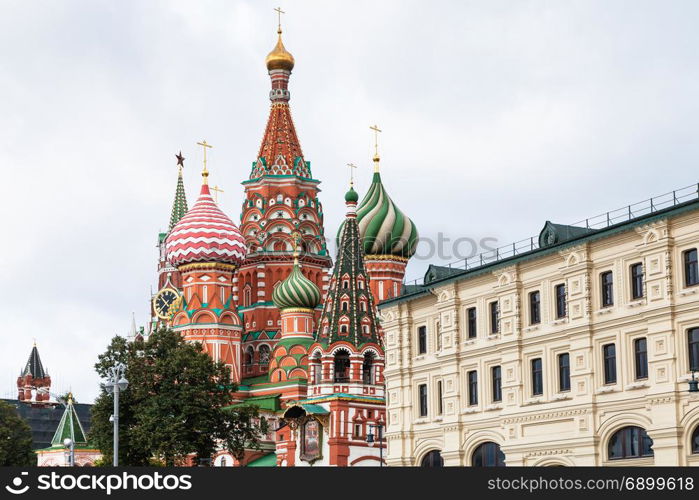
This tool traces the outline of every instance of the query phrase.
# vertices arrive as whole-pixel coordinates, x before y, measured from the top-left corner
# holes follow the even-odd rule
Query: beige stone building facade
[[[611,217],[601,228],[547,224],[528,250],[465,270],[430,267],[422,284],[405,288],[404,295],[379,304],[385,335],[386,361],[388,465],[522,465],[526,466],[699,465],[699,393],[688,391],[692,368],[699,370],[699,270],[696,263],[699,244],[699,203],[696,188],[688,201],[675,200],[661,208],[651,204],[645,215],[635,217],[632,210],[618,223]]]

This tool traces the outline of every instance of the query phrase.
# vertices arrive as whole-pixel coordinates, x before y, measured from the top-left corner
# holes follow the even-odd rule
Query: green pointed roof
[[[305,277],[301,271],[297,258],[295,258],[293,269],[288,277],[284,280],[274,289],[272,298],[275,305],[278,309],[295,308],[305,308],[314,309],[321,301],[321,293],[318,287],[312,281]]]
[[[52,446],[64,446],[63,441],[67,438],[72,439],[76,447],[81,445],[84,446],[88,445],[85,433],[80,422],[74,406],[73,394],[69,394],[65,410],[54,435],[51,441]]]
[[[171,214],[170,222],[168,231],[171,231],[172,229],[187,212],[188,208],[184,187],[182,173],[182,168],[179,168],[175,197]]]
[[[361,242],[355,209],[356,203],[349,199],[347,216],[340,230],[337,256],[316,335],[316,341],[327,346],[338,341],[345,341],[359,347],[367,343],[380,343],[378,331],[378,326],[373,299],[369,284],[369,277],[364,266],[364,250]],[[362,302],[367,304],[366,311],[362,310]],[[348,304],[343,309],[343,303]],[[347,327],[345,332],[343,325]]]
[[[35,379],[40,379],[46,377],[47,374],[44,368],[39,355],[36,345],[34,345],[30,353],[30,355],[25,367],[21,373],[22,377],[30,375]]]

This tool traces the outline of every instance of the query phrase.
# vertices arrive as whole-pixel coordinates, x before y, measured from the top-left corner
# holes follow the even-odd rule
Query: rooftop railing
[[[577,222],[570,225],[595,231],[627,222],[665,210],[699,198],[699,183],[651,198]],[[459,260],[442,266],[456,271],[469,271],[513,257],[528,253],[539,249],[539,235],[537,235],[468,258]],[[424,278],[409,281],[404,281],[402,295],[407,295],[415,292],[411,287],[424,285]]]

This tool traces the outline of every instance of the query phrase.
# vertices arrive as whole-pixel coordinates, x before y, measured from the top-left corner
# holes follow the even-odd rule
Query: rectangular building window
[[[425,354],[427,351],[427,330],[426,326],[419,326],[418,329],[418,354]]]
[[[604,384],[612,384],[616,383],[617,379],[616,372],[616,353],[615,344],[608,344],[603,346],[604,379]]]
[[[441,380],[437,382],[438,396],[438,415],[442,415],[443,413],[443,389],[442,382]]]
[[[635,372],[635,377],[637,380],[648,378],[648,370],[647,347],[646,338],[640,338],[635,340],[634,341]]]
[[[427,384],[421,384],[418,386],[419,400],[419,417],[426,417],[428,413]]]
[[[566,290],[565,284],[560,284],[555,286],[556,306],[556,316],[558,319],[563,318],[567,316]]]
[[[531,359],[532,392],[532,396],[541,395],[543,394],[543,378],[542,359],[540,358]]]
[[[499,331],[499,306],[498,301],[490,302],[490,328],[491,334],[497,334]]]
[[[644,284],[643,282],[644,278],[643,267],[642,263],[638,263],[631,265],[630,269],[631,275],[631,291],[632,299],[641,299],[644,295]]]
[[[501,370],[501,366],[495,366],[491,368],[492,386],[492,398],[493,402],[498,402],[502,401],[502,391]]]
[[[612,271],[608,271],[600,274],[601,280],[602,307],[608,307],[613,305],[613,276]]]
[[[475,307],[472,307],[467,310],[468,336],[469,340],[477,337],[477,311]]]
[[[541,320],[541,316],[540,312],[541,310],[540,295],[540,291],[534,291],[529,294],[530,316],[530,324],[532,325],[539,324]]]
[[[474,406],[478,404],[478,382],[477,371],[469,371],[467,375],[468,381],[468,400],[470,406]]]
[[[684,252],[684,262],[685,284],[687,286],[693,286],[699,284],[699,266],[697,258],[697,249],[692,249]]]
[[[559,386],[559,392],[565,392],[570,390],[570,358],[568,353],[563,353],[558,355]]]
[[[693,328],[688,330],[688,335],[689,363],[690,371],[699,371],[699,328]]]
[[[354,424],[354,437],[357,438],[361,438],[362,436],[362,425],[360,424]]]

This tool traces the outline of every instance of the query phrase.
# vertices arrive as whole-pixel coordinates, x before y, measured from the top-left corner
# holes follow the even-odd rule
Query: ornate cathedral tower
[[[380,435],[385,423],[384,353],[369,278],[364,266],[364,255],[360,239],[356,210],[358,195],[351,187],[346,195],[347,215],[340,232],[340,242],[336,262],[323,308],[319,328],[315,335],[316,340],[308,349],[310,376],[306,398],[288,405],[283,414],[283,425],[277,429],[277,457],[279,465],[295,466],[305,462],[329,466],[379,465],[385,443],[382,438],[375,442],[366,438],[371,433]]]
[[[309,386],[309,396],[337,393],[383,396],[383,350],[370,279],[365,267],[364,254],[360,237],[356,211],[358,196],[352,186],[345,196],[347,208],[346,218],[341,228],[337,258],[325,300],[316,337],[316,342],[311,348],[311,375],[313,386]]]
[[[270,379],[272,383],[296,379],[308,380],[308,348],[314,341],[314,311],[321,301],[321,292],[317,285],[303,275],[296,256],[291,274],[274,289],[273,296],[274,304],[279,308],[281,315],[281,339],[276,344],[269,367]]]
[[[418,233],[415,224],[405,215],[400,210],[388,195],[382,183],[380,172],[380,159],[377,148],[374,158],[374,173],[372,183],[357,210],[358,225],[364,251],[366,268],[371,280],[371,287],[376,303],[400,295],[408,259],[414,255],[418,241]]]
[[[241,216],[241,229],[248,251],[247,258],[240,268],[234,281],[235,300],[244,317],[246,353],[245,357],[244,376],[251,377],[265,374],[268,368],[263,357],[274,345],[280,337],[281,317],[272,300],[273,291],[292,271],[294,264],[292,233],[301,234],[301,248],[298,258],[306,276],[321,290],[325,290],[328,277],[327,272],[332,263],[327,251],[323,226],[323,209],[318,197],[320,182],[312,177],[310,162],[304,159],[290,111],[288,83],[294,64],[294,57],[283,46],[280,26],[276,46],[265,59],[271,82],[271,108],[263,139],[256,159],[253,163],[249,179],[243,182],[245,193]]]
[[[208,184],[208,174],[205,156],[202,187],[199,198],[193,207],[177,222],[168,235],[166,242],[167,258],[182,276],[182,295],[174,298],[163,296],[164,307],[172,316],[171,323],[173,330],[180,332],[187,341],[199,341],[215,361],[223,361],[231,370],[232,380],[240,382],[240,371],[242,325],[233,300],[233,272],[245,257],[245,247],[243,239],[237,227],[218,207],[211,196]]]

